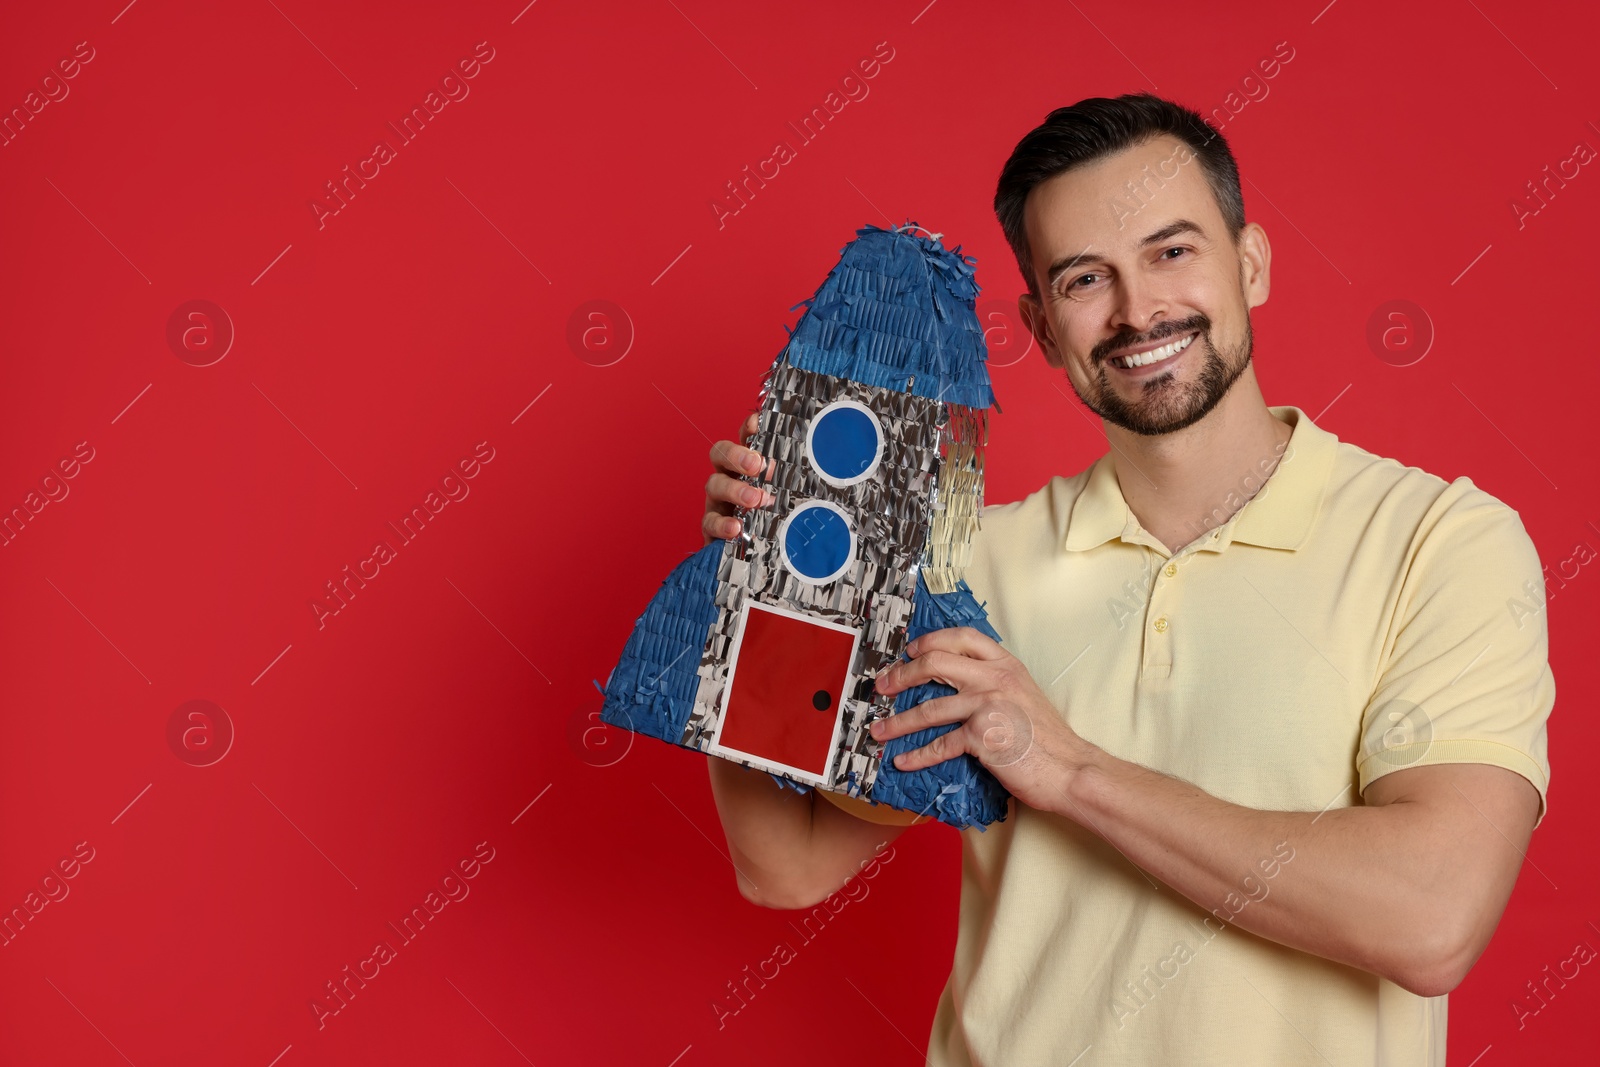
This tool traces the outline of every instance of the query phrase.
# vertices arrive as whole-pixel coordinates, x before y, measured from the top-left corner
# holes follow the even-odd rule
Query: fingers
[[[912,708],[892,714],[874,722],[869,731],[876,740],[885,741],[912,733],[927,727],[966,720],[979,705],[981,698],[976,695],[959,693],[925,700]]]
[[[743,479],[767,475],[770,464],[759,452],[731,440],[720,440],[711,447],[710,456],[715,471],[706,483],[706,511],[702,519],[702,531],[706,544],[715,539],[731,539],[742,534],[744,524],[734,514],[737,510],[768,506],[774,502],[774,494],[750,484]],[[758,413],[752,412],[743,423],[738,434],[741,440],[748,440],[758,431],[759,423]]]
[[[741,480],[722,473],[712,474],[706,484],[707,499],[712,502],[728,504],[741,508],[753,508],[771,503],[774,498],[770,492]]]
[[[909,772],[920,770],[959,756],[966,752],[964,729],[957,728],[940,735],[927,744],[896,756],[893,762],[898,770]]]
[[[744,476],[768,476],[771,463],[756,450],[747,447],[743,444],[728,440],[721,440],[713,444],[709,454],[713,465],[716,470]],[[758,413],[752,412],[741,426],[738,436],[741,441],[747,441],[758,432]]]
[[[909,642],[906,647],[907,656],[919,657],[928,652],[939,649],[977,659],[1002,659],[1010,654],[994,639],[973,627],[968,626],[946,627],[923,634]]]
[[[710,458],[715,469],[749,476],[763,473],[766,463],[760,453],[729,440],[721,440],[714,444],[710,452]]]
[[[937,681],[962,691],[979,680],[983,671],[992,671],[994,667],[969,657],[940,649],[920,651],[914,660],[898,661],[877,677],[875,684],[878,693],[893,694],[929,681]]]
[[[921,727],[897,722],[926,706],[969,699],[974,703],[962,704],[955,716],[936,708],[928,725],[957,721],[959,725],[918,748],[901,753],[894,758],[894,767],[903,771],[919,770],[965,754],[971,755],[992,771],[1014,766],[1029,756],[1034,749],[1035,733],[1033,720],[1023,708],[1006,701],[984,701],[977,697],[960,694],[928,701],[914,709],[894,715],[878,724],[892,729],[871,731],[882,741],[885,735],[901,736]]]
[[[702,521],[702,531],[708,539],[737,537],[741,532],[744,524],[732,513],[737,509],[746,509],[769,506],[776,500],[770,492],[725,474],[718,473],[711,476],[706,485],[707,510]]]
[[[742,529],[742,522],[736,518],[724,516],[714,511],[708,511],[704,516],[702,522],[702,531],[706,544],[718,539],[727,540],[738,536]]]

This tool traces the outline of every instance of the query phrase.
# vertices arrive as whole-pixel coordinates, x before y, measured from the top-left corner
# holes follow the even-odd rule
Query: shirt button
[[[1175,577],[1178,569],[1176,563],[1169,562],[1164,569],[1164,573],[1169,578]]]
[[[1157,619],[1154,623],[1154,629],[1159,633],[1164,633],[1168,628],[1168,619],[1164,616]]]

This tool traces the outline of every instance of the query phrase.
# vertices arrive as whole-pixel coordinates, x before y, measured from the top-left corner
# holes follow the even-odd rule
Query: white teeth
[[[1143,353],[1126,357],[1119,357],[1113,361],[1120,367],[1130,368],[1148,365],[1171,357],[1185,349],[1197,335],[1191,335],[1183,339],[1171,342],[1159,348]]]

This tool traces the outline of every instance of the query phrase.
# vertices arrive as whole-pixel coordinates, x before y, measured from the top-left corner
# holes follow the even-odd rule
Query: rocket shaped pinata
[[[677,565],[640,616],[606,685],[601,721],[756,768],[803,792],[812,786],[931,816],[961,829],[1004,820],[1009,793],[969,754],[914,772],[898,771],[891,759],[955,727],[948,723],[880,744],[868,732],[871,721],[955,690],[935,681],[889,696],[875,692],[874,675],[902,655],[906,642],[928,631],[965,624],[1000,640],[962,577],[981,506],[988,409],[993,404],[972,259],[906,227],[860,229],[806,308],[764,383],[756,433],[747,444],[773,462],[770,481],[760,474],[743,479],[772,493],[773,504],[739,511],[741,536],[710,543]]]

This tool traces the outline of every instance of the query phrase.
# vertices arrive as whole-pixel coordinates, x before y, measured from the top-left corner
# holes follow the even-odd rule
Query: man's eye
[[[1079,283],[1098,276],[1091,274],[1086,274],[1074,280],[1068,284],[1067,288],[1070,289],[1077,287]]]
[[[1162,255],[1165,256],[1169,253],[1176,252],[1181,254],[1187,251],[1186,248],[1175,246],[1176,247],[1169,248],[1163,251]]]

